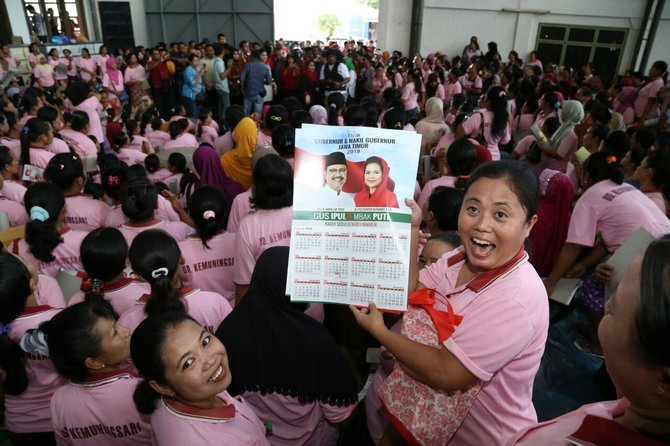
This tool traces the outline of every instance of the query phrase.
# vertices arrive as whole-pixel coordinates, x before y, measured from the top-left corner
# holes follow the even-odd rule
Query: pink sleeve
[[[508,280],[504,285],[493,286],[481,293],[491,292],[506,296],[505,305],[500,305],[498,299],[483,299],[481,295],[469,310],[454,334],[444,342],[444,346],[475,376],[484,381],[489,381],[495,373],[521,353],[531,340],[535,331],[532,316],[513,298],[520,292],[528,292],[532,290],[519,288],[521,277],[516,280]]]
[[[532,135],[528,135],[520,140],[516,146],[513,151],[521,156],[527,154],[529,150],[531,145],[535,142],[535,137]]]
[[[435,289],[438,285],[445,277],[446,271],[448,267],[447,260],[449,256],[443,255],[441,259],[429,266],[419,271],[419,283],[425,287]]]
[[[408,84],[402,88],[402,94],[401,98],[403,101],[407,101],[409,98],[411,91],[412,85]]]
[[[481,77],[478,76],[475,80],[474,84],[474,88],[481,88],[483,87],[483,83]]]
[[[467,136],[478,135],[481,129],[481,113],[473,113],[470,117],[466,118],[461,124],[461,125]]]
[[[180,221],[179,215],[176,212],[169,201],[160,194],[158,197],[158,203],[156,211],[156,218],[168,221],[176,222]]]
[[[251,276],[256,263],[253,247],[250,239],[252,235],[249,231],[248,224],[251,220],[249,217],[241,222],[237,232],[235,254],[234,279],[235,284],[240,285],[248,285],[250,282]]]
[[[349,406],[345,406],[341,407],[327,404],[319,402],[320,407],[327,421],[334,424],[343,422],[349,418],[354,410],[357,406],[357,404],[353,404]]]
[[[586,193],[578,200],[571,216],[566,243],[571,243],[590,247],[594,246],[597,232],[597,223],[598,215],[595,208],[589,201],[590,195]]]
[[[571,130],[568,134],[566,134],[559,144],[559,146],[557,149],[557,154],[561,156],[564,160],[567,156],[571,156],[577,149],[578,141],[577,135]]]

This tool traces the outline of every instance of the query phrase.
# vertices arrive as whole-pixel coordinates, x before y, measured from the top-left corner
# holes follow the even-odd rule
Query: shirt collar
[[[20,317],[32,316],[33,315],[47,311],[53,308],[48,305],[37,305],[33,306],[26,306],[20,314]]]
[[[133,223],[129,221],[123,224],[122,226],[132,228],[138,228],[149,227],[155,225],[156,225],[162,222],[162,220],[156,219],[155,218],[145,222],[135,223]]]
[[[222,407],[218,407],[213,409],[202,409],[194,407],[173,399],[163,397],[162,400],[169,411],[180,418],[192,419],[200,421],[219,423],[222,422],[227,422],[231,420],[235,417],[236,409],[233,403],[229,404]]]
[[[481,292],[485,288],[500,278],[504,277],[511,273],[528,259],[528,256],[523,247],[510,261],[500,267],[485,271],[474,278],[466,284],[466,287],[477,293]],[[448,267],[451,267],[458,263],[467,261],[465,251],[462,247],[459,251],[447,259],[447,263]]]
[[[73,384],[88,387],[94,387],[102,385],[124,378],[135,378],[138,376],[128,371],[118,370],[113,370],[106,372],[87,376],[83,381],[73,382]]]
[[[181,298],[185,298],[199,291],[199,289],[198,288],[190,287],[183,287],[178,291],[180,295]],[[138,303],[146,304],[149,300],[150,300],[151,296],[150,294],[144,294],[138,299]]]

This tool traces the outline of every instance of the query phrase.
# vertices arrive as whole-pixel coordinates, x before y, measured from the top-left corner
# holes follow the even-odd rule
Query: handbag
[[[484,131],[484,117],[483,113],[477,113],[481,116],[480,123],[480,131],[476,137],[475,138],[475,139],[480,145],[484,147],[488,147],[488,143],[485,136]]]
[[[461,425],[475,401],[483,383],[480,379],[466,389],[449,392],[435,389],[411,377],[396,363],[395,368],[384,383],[380,391],[380,398],[391,422],[406,442],[411,445],[445,445]],[[425,288],[412,293],[409,298],[410,304],[407,311],[404,315],[401,333],[413,341],[436,348],[442,348],[442,342],[451,336],[463,317],[455,314],[449,303],[447,312],[441,312],[433,309],[435,290]]]

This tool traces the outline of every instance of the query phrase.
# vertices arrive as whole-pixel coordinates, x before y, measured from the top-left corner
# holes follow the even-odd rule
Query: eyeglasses
[[[328,170],[327,168],[328,173],[333,174],[340,173],[338,174],[343,174],[347,172],[347,168],[341,168],[337,169],[333,168],[329,168]]]

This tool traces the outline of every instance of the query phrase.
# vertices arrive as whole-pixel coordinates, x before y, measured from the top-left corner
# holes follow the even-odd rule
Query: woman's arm
[[[560,253],[557,261],[551,273],[544,281],[545,286],[547,290],[547,293],[550,297],[553,292],[554,288],[557,283],[571,267],[581,251],[582,245],[571,243],[565,243],[565,244]]]

